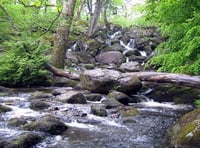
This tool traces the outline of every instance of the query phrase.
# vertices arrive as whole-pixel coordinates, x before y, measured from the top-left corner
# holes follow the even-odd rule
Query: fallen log
[[[163,73],[157,72],[151,72],[145,71],[147,72],[137,72],[127,73],[127,75],[135,75],[142,81],[152,82],[163,83],[172,83],[180,85],[187,86],[200,89],[200,76],[194,76],[182,74]],[[73,73],[62,70],[55,67],[50,64],[46,64],[45,66],[47,70],[51,71],[54,75],[68,78],[74,80],[80,80],[80,75],[76,73]],[[98,73],[97,76],[98,78]]]
[[[140,80],[143,81],[151,82],[164,83],[174,83],[180,85],[192,87],[197,88],[199,89],[200,87],[200,76],[194,76],[182,74],[163,73],[155,72],[134,72],[136,73],[131,73],[137,75]]]
[[[65,71],[57,68],[52,65],[47,63],[46,65],[45,63],[45,68],[50,71],[56,76],[65,77],[72,80],[80,80],[80,78],[79,74]]]

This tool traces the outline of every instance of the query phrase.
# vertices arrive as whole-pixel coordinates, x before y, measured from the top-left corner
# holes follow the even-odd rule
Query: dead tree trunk
[[[143,81],[151,82],[164,83],[172,83],[181,85],[186,86],[197,88],[200,88],[200,76],[193,76],[181,74],[164,73],[154,72],[135,72],[137,73],[133,73],[131,74],[137,75],[140,80]]]

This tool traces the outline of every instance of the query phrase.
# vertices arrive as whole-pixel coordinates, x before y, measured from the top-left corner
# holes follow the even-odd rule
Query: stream
[[[47,134],[44,140],[33,147],[38,148],[87,148],[156,148],[167,147],[167,139],[166,130],[174,123],[185,113],[189,111],[193,108],[191,105],[182,104],[176,105],[172,102],[164,102],[160,103],[146,97],[145,94],[136,94],[146,99],[144,99],[137,103],[129,103],[129,107],[136,107],[140,113],[138,115],[131,117],[115,117],[111,116],[105,117],[99,117],[90,113],[91,104],[98,104],[102,101],[93,102],[88,100],[87,104],[72,104],[62,103],[56,100],[49,100],[50,105],[49,109],[37,111],[30,109],[30,102],[29,98],[32,92],[38,91],[38,90],[27,90],[21,89],[9,95],[1,96],[0,100],[2,104],[12,108],[12,111],[0,114],[0,140],[5,139],[12,139],[20,134],[20,133],[27,132],[19,128],[8,126],[8,121],[13,118],[21,117],[26,118],[37,118],[37,119],[46,114],[53,114],[61,118],[68,127],[68,130],[61,135],[53,135]],[[39,91],[51,92],[53,88],[48,88],[46,89],[39,89]],[[110,109],[109,112],[117,112],[113,109]],[[65,114],[70,111],[70,115]]]

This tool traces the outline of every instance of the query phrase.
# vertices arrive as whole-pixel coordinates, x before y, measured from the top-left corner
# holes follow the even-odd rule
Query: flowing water
[[[144,99],[140,101],[142,102],[129,104],[130,107],[135,107],[139,110],[140,114],[134,117],[121,117],[117,118],[108,116],[109,117],[98,117],[94,115],[90,114],[90,108],[92,104],[97,104],[101,102],[89,102],[84,105],[60,103],[55,100],[51,100],[51,108],[58,108],[60,109],[51,113],[63,119],[65,123],[69,128],[66,132],[61,135],[52,136],[48,135],[45,140],[41,143],[38,144],[34,147],[41,148],[45,147],[54,148],[122,148],[158,148],[167,146],[167,137],[166,132],[167,128],[171,126],[181,116],[193,108],[189,105],[176,105],[171,102],[165,103],[159,103],[149,99],[143,94],[138,94],[143,96]],[[9,119],[18,117],[39,118],[44,115],[49,113],[50,110],[42,111],[34,111],[28,107],[31,105],[28,99],[31,93],[29,92],[20,91],[11,95],[7,96],[0,97],[1,103],[8,106],[12,108],[12,111],[5,113],[1,114],[0,119],[0,139],[11,139],[16,136],[26,131],[21,130],[18,128],[12,128],[7,125]],[[70,116],[66,116],[66,110],[73,110]],[[87,116],[76,116],[79,112],[87,114]],[[114,110],[110,110],[111,113]]]

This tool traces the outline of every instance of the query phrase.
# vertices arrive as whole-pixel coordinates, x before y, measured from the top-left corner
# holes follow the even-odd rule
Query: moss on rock
[[[170,139],[170,143],[172,147],[191,147],[195,148],[200,147],[200,142],[199,144],[200,138],[200,109],[196,109],[186,114],[174,125],[169,129],[168,128],[168,132]]]

